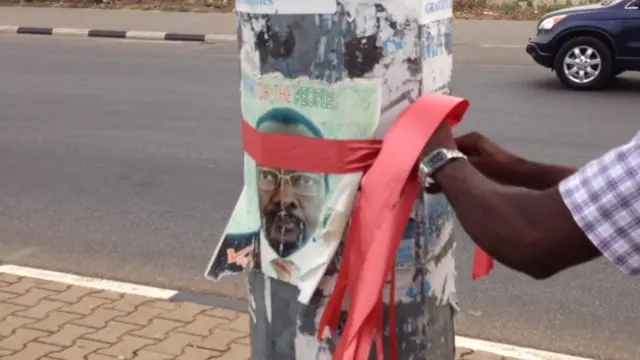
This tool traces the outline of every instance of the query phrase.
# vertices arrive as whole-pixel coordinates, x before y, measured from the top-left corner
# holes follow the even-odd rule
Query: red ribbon
[[[493,270],[494,266],[494,259],[482,249],[478,247],[476,250],[472,270],[472,279],[475,280],[485,276],[489,274]]]
[[[364,172],[359,197],[354,205],[352,219],[335,288],[319,323],[318,338],[322,337],[325,327],[336,330],[343,301],[348,290],[350,301],[347,322],[333,356],[337,360],[368,360],[374,338],[379,360],[383,359],[382,344],[383,320],[382,291],[387,278],[391,276],[389,339],[391,359],[397,359],[398,349],[394,296],[395,280],[395,255],[415,201],[420,193],[421,185],[417,179],[416,164],[422,149],[442,121],[447,121],[451,127],[460,122],[469,105],[467,100],[446,95],[428,94],[423,96],[403,111],[382,140],[331,140],[273,133],[261,133],[243,120],[243,144],[245,152],[259,164],[265,166],[310,172],[339,174]],[[489,274],[493,266],[493,260],[484,251],[477,249],[473,269],[473,279]]]

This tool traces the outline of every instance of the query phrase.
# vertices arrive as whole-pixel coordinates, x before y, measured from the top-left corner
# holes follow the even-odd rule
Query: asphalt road
[[[241,187],[238,87],[238,69],[234,44],[207,45],[153,43],[16,36],[1,36],[0,47],[0,260],[4,262],[184,290],[243,297],[242,280],[234,279],[215,284],[204,280],[202,274]],[[508,148],[535,159],[577,165],[628,139],[638,130],[637,106],[640,79],[631,75],[622,79],[609,91],[598,93],[579,93],[562,90],[551,73],[532,65],[521,48],[487,48],[461,45],[456,48],[454,92],[470,99],[472,106],[460,131],[481,130]],[[458,319],[458,334],[606,359],[639,359],[640,282],[624,276],[604,260],[573,269],[541,283],[499,267],[490,277],[474,282],[469,279],[473,246],[459,230],[458,264],[458,287],[463,312]]]

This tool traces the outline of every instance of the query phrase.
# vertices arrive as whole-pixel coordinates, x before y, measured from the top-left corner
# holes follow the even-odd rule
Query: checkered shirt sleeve
[[[561,195],[577,224],[602,253],[607,258],[619,267],[624,272],[631,275],[640,275],[640,131],[630,142],[612,150],[581,168],[574,174],[560,183],[559,188]]]

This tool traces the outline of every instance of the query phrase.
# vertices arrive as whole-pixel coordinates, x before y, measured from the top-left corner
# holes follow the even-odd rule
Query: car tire
[[[591,90],[600,89],[605,86],[612,77],[612,57],[611,52],[607,46],[601,41],[596,38],[588,36],[583,36],[572,39],[568,41],[560,48],[555,57],[554,62],[554,70],[560,82],[568,88],[574,90]],[[580,52],[580,57],[576,53],[576,48]],[[594,63],[599,59],[599,64]]]

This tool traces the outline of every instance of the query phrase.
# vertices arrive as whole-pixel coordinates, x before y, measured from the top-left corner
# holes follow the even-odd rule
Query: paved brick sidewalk
[[[250,352],[248,332],[249,319],[248,314],[191,303],[174,302],[87,288],[4,274],[0,274],[0,360],[114,360],[125,359],[148,360],[250,360]],[[458,349],[458,360],[500,360],[505,358],[484,353],[475,352],[465,349]]]

